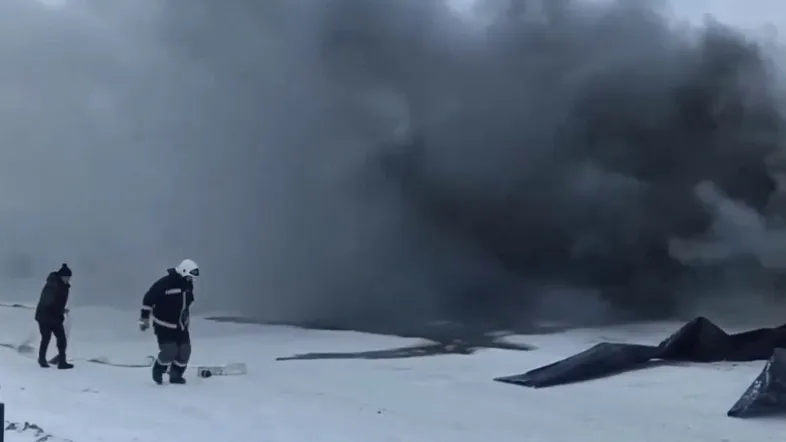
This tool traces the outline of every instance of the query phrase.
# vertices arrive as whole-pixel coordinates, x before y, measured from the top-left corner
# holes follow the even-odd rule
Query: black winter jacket
[[[43,322],[63,322],[65,318],[66,306],[68,301],[70,289],[70,284],[66,283],[57,272],[53,272],[48,275],[45,285],[42,290],[39,301],[36,308],[35,317],[36,321]]]
[[[144,296],[141,311],[140,318],[144,320],[151,318],[155,331],[163,329],[178,330],[188,330],[189,325],[190,307],[194,300],[193,283],[179,275],[174,269],[168,269],[167,274],[155,282]]]

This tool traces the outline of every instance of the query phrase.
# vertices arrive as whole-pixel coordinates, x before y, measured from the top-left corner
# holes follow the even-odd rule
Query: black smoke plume
[[[674,22],[660,3],[645,1],[500,0],[477,3],[474,14],[461,14],[438,0],[365,0],[182,2],[72,0],[56,12],[35,12],[29,2],[8,2],[1,54],[8,60],[6,105],[14,97],[27,105],[3,110],[8,148],[25,161],[7,162],[4,178],[25,203],[6,211],[8,274],[40,274],[67,259],[75,270],[75,302],[135,304],[153,278],[185,256],[200,262],[199,305],[267,319],[376,330],[416,328],[431,320],[446,320],[492,328],[514,328],[549,318],[571,323],[673,316],[687,310],[730,282],[756,290],[778,279],[755,258],[773,242],[764,220],[777,186],[766,161],[780,149],[784,126],[775,66],[766,49],[742,33],[714,21],[697,26]],[[723,252],[715,263],[699,253],[698,264],[684,257],[692,242],[708,243]]]
[[[714,189],[720,198],[755,211],[764,211],[777,186],[764,161],[781,147],[783,123],[772,64],[757,44],[729,28],[710,22],[700,27],[679,27],[648,2],[591,3],[570,1],[516,1],[486,13],[482,30],[463,23],[437,2],[331,1],[322,20],[320,52],[327,74],[346,103],[341,114],[349,131],[368,140],[368,167],[382,174],[375,186],[358,182],[368,200],[365,217],[376,210],[387,230],[357,231],[356,267],[336,273],[337,282],[322,286],[326,320],[365,328],[437,318],[514,328],[545,315],[571,321],[670,317],[691,304],[684,299],[722,288],[727,265],[703,272],[673,256],[670,242],[707,237],[719,216],[700,189]],[[385,132],[373,126],[385,117],[371,103],[394,114]],[[762,277],[756,273],[745,278],[750,287]]]

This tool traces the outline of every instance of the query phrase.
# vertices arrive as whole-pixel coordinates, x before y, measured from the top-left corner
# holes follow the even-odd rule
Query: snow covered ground
[[[760,371],[763,363],[654,368],[587,383],[541,390],[533,390],[491,381],[496,376],[519,373],[583,349],[602,339],[656,342],[676,328],[676,324],[657,324],[517,338],[540,347],[532,352],[484,350],[468,356],[456,355],[394,360],[344,360],[275,362],[274,358],[303,352],[373,350],[406,345],[410,340],[345,332],[320,332],[283,327],[216,323],[205,320],[194,320],[194,363],[247,362],[249,374],[201,379],[191,373],[189,386],[155,386],[146,369],[112,367],[82,362],[77,359],[101,356],[128,361],[150,355],[155,346],[153,337],[136,329],[136,311],[84,308],[73,311],[72,354],[78,365],[72,372],[38,368],[32,359],[0,347],[0,397],[6,404],[6,419],[22,428],[25,422],[37,425],[43,432],[7,430],[6,442],[35,441],[50,434],[48,441],[96,442],[230,442],[234,441],[273,442],[523,442],[696,441],[728,442],[781,441],[786,433],[786,418],[743,421],[725,417],[725,413]],[[21,341],[31,328],[31,310],[0,308],[0,342]]]

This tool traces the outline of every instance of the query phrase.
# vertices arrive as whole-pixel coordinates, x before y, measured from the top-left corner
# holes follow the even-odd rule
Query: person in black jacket
[[[167,274],[155,282],[145,294],[143,299],[139,323],[142,331],[147,330],[152,322],[159,348],[159,352],[152,368],[152,378],[158,384],[162,384],[164,374],[169,368],[169,382],[175,384],[185,384],[184,372],[187,367],[191,353],[191,347],[189,329],[190,307],[194,300],[193,287],[193,279],[199,275],[199,269],[196,263],[189,259],[185,259],[177,267],[168,269]]]
[[[67,339],[64,324],[66,314],[68,310],[66,307],[70,290],[70,279],[72,275],[71,269],[64,263],[59,270],[50,273],[42,290],[35,314],[35,319],[38,324],[41,337],[38,360],[39,365],[43,368],[49,367],[46,356],[51,337],[55,335],[58,354],[56,360],[58,369],[70,369],[74,366],[68,362],[66,358]]]

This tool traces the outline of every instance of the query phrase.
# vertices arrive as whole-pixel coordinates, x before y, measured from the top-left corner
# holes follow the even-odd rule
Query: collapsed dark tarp
[[[601,343],[581,353],[523,374],[498,378],[497,381],[538,388],[583,381],[643,367],[655,360],[664,361],[695,362],[740,361],[766,360],[772,355],[775,348],[786,347],[786,325],[775,328],[764,328],[730,335],[706,318],[698,317],[685,325],[657,346],[617,343]]]
[[[705,318],[699,317],[686,324],[675,333],[656,346],[619,343],[601,343],[583,352],[565,359],[519,375],[496,378],[496,381],[536,388],[546,387],[582,381],[649,366],[655,363],[674,362],[701,362],[769,360],[762,372],[727,414],[732,417],[753,417],[786,412],[786,349],[786,324],[776,328],[764,328],[730,335]]]
[[[726,414],[731,417],[744,418],[786,413],[786,350],[778,348],[774,352],[762,371],[746,391]]]

